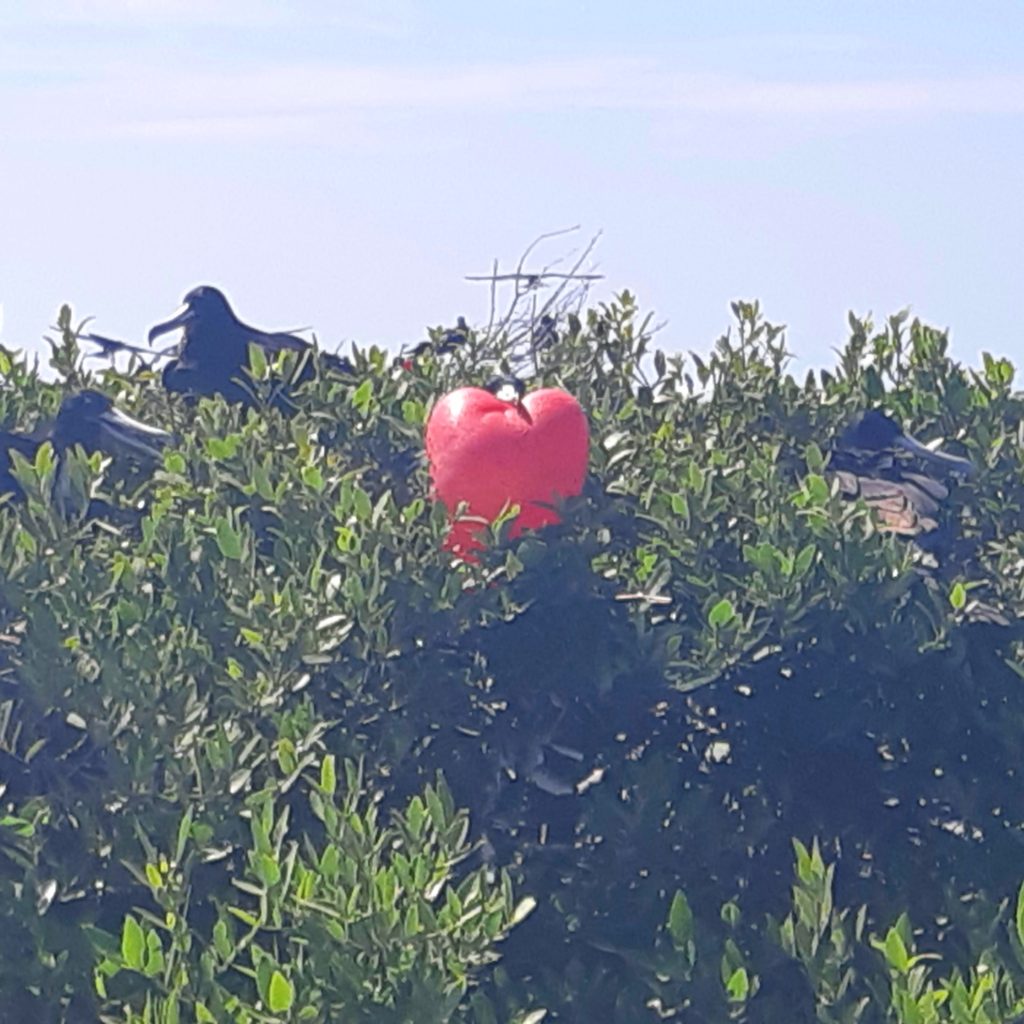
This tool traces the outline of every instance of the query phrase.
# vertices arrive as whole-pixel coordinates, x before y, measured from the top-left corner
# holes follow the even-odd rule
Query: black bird
[[[407,369],[411,368],[411,361],[429,354],[440,356],[451,354],[467,343],[469,338],[470,328],[464,316],[458,316],[455,329],[431,329],[431,338],[420,342],[409,348],[403,346],[393,364]]]
[[[533,327],[531,335],[531,344],[534,351],[543,351],[558,342],[557,322],[554,317],[545,314],[540,317],[538,324]]]
[[[115,407],[109,396],[93,389],[85,389],[64,399],[54,422],[50,436],[55,450],[58,454],[78,443],[89,452],[98,450],[113,455],[126,454],[142,460],[159,458],[162,447],[172,439],[170,434],[133,418]]]
[[[251,392],[245,385],[244,369],[249,365],[249,344],[256,344],[272,356],[286,350],[302,353],[311,352],[311,345],[290,331],[268,332],[249,326],[238,319],[221,290],[211,286],[199,286],[185,296],[183,310],[170,319],[151,328],[148,335],[149,345],[161,335],[180,328],[183,332],[183,341],[178,354],[163,370],[162,381],[167,390],[194,396],[220,394],[230,401],[251,405],[255,401]],[[346,358],[325,354],[322,358],[326,364],[342,373],[352,373],[352,366]],[[299,381],[308,379],[312,371],[307,363],[301,370]]]
[[[456,328],[445,331],[441,340],[436,346],[436,352],[440,355],[450,354],[467,342],[469,331],[468,324],[463,316],[458,316]]]
[[[73,486],[62,455],[77,444],[88,452],[101,451],[114,457],[128,456],[138,462],[146,463],[157,459],[163,446],[171,440],[171,434],[141,422],[116,409],[110,397],[91,388],[65,397],[52,425],[47,433],[36,436],[14,433],[0,434],[0,493],[10,493],[16,501],[24,498],[24,491],[11,472],[12,465],[11,452],[16,451],[27,459],[33,459],[39,447],[47,439],[51,440],[58,462],[53,497],[58,506],[65,509],[70,507]],[[100,511],[104,504],[92,502],[90,506],[90,515]]]
[[[951,477],[972,477],[976,471],[974,465],[967,459],[930,449],[900,427],[893,418],[879,409],[864,411],[842,434],[832,452],[830,464],[839,483],[840,493],[851,499],[862,498],[875,510],[884,529],[902,536],[913,537],[921,547],[929,547],[929,541],[938,537],[942,506],[950,492],[946,480]]]

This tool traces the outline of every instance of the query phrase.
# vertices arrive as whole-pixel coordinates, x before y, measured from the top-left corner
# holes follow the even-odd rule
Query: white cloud
[[[336,110],[423,109],[484,110],[603,108],[749,114],[811,115],[873,114],[1024,113],[1024,76],[852,81],[767,81],[676,72],[642,60],[602,60],[447,67],[343,67],[287,66],[258,71],[182,73],[144,75],[139,85],[151,95],[194,110],[212,107],[216,112],[294,114]],[[130,79],[138,81],[136,69]]]
[[[341,119],[368,118],[381,113],[500,113],[520,111],[625,111],[793,118],[973,114],[1024,114],[1024,75],[852,80],[788,80],[687,73],[650,60],[621,58],[449,66],[386,66],[280,65],[257,69],[220,70],[160,60],[118,63],[82,62],[80,82],[45,81],[21,85],[18,105],[9,103],[0,125],[8,133],[38,125],[76,123],[83,134],[157,138],[202,137],[228,139],[319,135]]]
[[[413,19],[414,11],[411,0],[253,0],[43,0],[20,10],[5,10],[0,21],[23,26],[101,26],[124,30],[169,27],[191,29],[215,27],[233,27],[257,30],[286,26],[333,26],[355,30],[393,34]]]

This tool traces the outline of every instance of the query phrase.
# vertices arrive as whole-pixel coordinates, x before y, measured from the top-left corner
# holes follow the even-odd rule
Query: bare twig
[[[588,281],[593,278],[589,275],[582,275],[578,274],[579,269],[592,253],[601,235],[599,230],[585,248],[570,271],[569,279]],[[559,299],[566,286],[565,281],[556,289],[540,312],[543,316]],[[596,275],[598,279],[604,275]]]
[[[542,234],[532,241],[519,259],[514,271],[502,273],[496,258],[491,274],[466,275],[465,280],[489,282],[490,300],[490,314],[484,337],[489,340],[500,339],[504,355],[502,361],[513,373],[521,374],[532,361],[534,374],[539,373],[539,362],[536,344],[538,325],[542,325],[545,317],[555,320],[570,313],[579,314],[585,304],[592,282],[603,279],[604,275],[582,268],[592,255],[600,235],[599,231],[575,258],[568,270],[555,268],[567,262],[565,254],[532,272],[525,270],[527,260],[542,242],[579,230],[578,226]],[[512,294],[506,310],[498,311],[498,284],[513,284]],[[551,284],[550,292],[540,299],[537,292]]]
[[[569,234],[579,230],[579,224],[565,229],[560,229],[550,232],[543,233],[536,238],[527,247],[521,256],[515,272],[520,276],[524,275],[524,267],[529,257],[539,244],[547,240]],[[511,304],[504,320],[505,324],[510,323],[515,310],[516,305],[521,297],[520,287],[517,283]],[[528,285],[528,288],[536,286]]]
[[[590,281],[603,279],[604,275],[598,274],[586,274],[543,272],[539,273],[517,273],[482,275],[466,275],[465,280],[474,281],[491,281],[495,282],[509,280],[525,280],[531,283],[537,282],[549,278]]]
[[[497,305],[497,289],[498,259],[494,258],[493,273],[491,278],[490,301],[490,312],[486,336],[490,339],[496,313]]]

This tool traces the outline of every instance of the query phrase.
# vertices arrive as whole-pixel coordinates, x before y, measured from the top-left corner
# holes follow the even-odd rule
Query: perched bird
[[[531,344],[533,351],[543,351],[558,342],[557,322],[554,317],[544,314],[540,318],[538,323],[533,327],[531,335]]]
[[[245,383],[244,369],[249,366],[249,344],[256,344],[273,356],[285,350],[303,353],[311,351],[311,345],[291,331],[269,332],[252,327],[239,320],[221,291],[211,286],[199,286],[185,296],[183,309],[173,317],[151,328],[147,336],[150,346],[157,337],[177,329],[183,331],[183,340],[178,355],[163,369],[162,380],[166,390],[194,396],[220,394],[230,401],[253,405],[255,397]],[[323,358],[326,364],[342,373],[352,373],[352,365],[346,358],[324,354]],[[308,363],[300,370],[299,381],[308,379],[312,372]],[[278,393],[285,402],[286,395]]]
[[[412,368],[413,361],[431,353],[437,356],[450,355],[466,344],[471,330],[464,316],[458,316],[455,328],[445,329],[438,328],[431,330],[431,338],[417,343],[411,347],[403,346],[393,364],[408,370]]]
[[[842,434],[831,453],[830,465],[839,483],[840,492],[849,499],[863,498],[875,511],[884,529],[899,535],[914,538],[920,546],[927,547],[930,541],[938,538],[942,505],[950,493],[946,480],[957,476],[965,478],[973,476],[976,469],[970,460],[931,449],[903,430],[893,418],[879,409],[864,411]]]
[[[467,342],[469,331],[468,324],[463,316],[458,316],[456,328],[445,331],[440,341],[436,346],[436,351],[438,355],[450,354]]]
[[[73,505],[73,485],[64,455],[70,449],[79,444],[86,452],[100,451],[114,457],[127,456],[138,462],[147,463],[159,457],[162,447],[171,440],[171,434],[132,418],[116,408],[109,396],[92,389],[87,389],[65,398],[51,427],[45,432],[36,431],[33,435],[13,433],[0,434],[0,494],[9,493],[16,501],[24,498],[23,489],[11,472],[12,465],[11,452],[16,451],[27,459],[33,459],[41,444],[50,439],[58,461],[52,500],[62,509],[69,511]],[[89,515],[102,514],[107,507],[105,503],[89,502]]]
[[[50,438],[58,454],[79,443],[87,451],[101,451],[114,456],[121,454],[144,460],[159,458],[162,447],[171,440],[171,435],[165,431],[142,422],[117,409],[109,396],[93,389],[85,389],[64,399],[51,429]]]

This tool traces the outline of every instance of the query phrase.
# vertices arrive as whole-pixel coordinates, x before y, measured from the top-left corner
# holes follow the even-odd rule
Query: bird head
[[[112,455],[127,454],[139,459],[148,460],[158,458],[162,447],[172,440],[171,434],[137,420],[114,407],[112,399],[99,391],[87,389],[64,399],[53,426],[52,439],[55,448],[59,451],[80,443],[84,448],[100,450]]]
[[[181,328],[188,329],[190,325],[198,323],[215,327],[219,324],[233,323],[237,320],[223,292],[213,286],[203,285],[193,289],[184,296],[182,308],[170,319],[152,327],[147,335],[150,346],[156,338],[171,331]]]
[[[864,412],[845,430],[839,443],[843,448],[874,452],[890,450],[902,450],[925,462],[946,472],[968,477],[975,476],[975,466],[970,460],[929,448],[901,427],[894,418],[879,409],[872,409]]]

